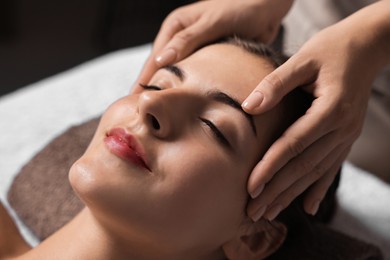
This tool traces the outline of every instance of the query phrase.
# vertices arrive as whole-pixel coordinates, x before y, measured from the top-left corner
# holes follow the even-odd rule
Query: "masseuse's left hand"
[[[306,43],[295,55],[269,75],[261,82],[243,104],[243,108],[250,114],[260,114],[275,106],[285,95],[297,86],[301,86],[313,95],[315,99],[307,113],[291,126],[270,148],[254,169],[248,181],[248,191],[254,199],[248,204],[248,215],[256,220],[263,216],[271,221],[300,194],[309,188],[304,200],[304,208],[307,213],[315,214],[321,201],[333,180],[342,162],[346,157],[353,142],[359,136],[362,126],[373,80],[378,72],[390,59],[389,40],[390,28],[389,1],[379,1],[378,3],[363,9],[342,21],[321,31]]]
[[[233,34],[267,43],[272,42],[279,30],[281,20],[288,11],[292,4],[293,0],[247,0],[243,1],[231,0],[219,0],[217,1],[201,1],[188,5],[179,8],[170,13],[164,21],[154,42],[152,52],[145,64],[143,69],[137,82],[147,82],[158,68],[163,66],[177,62],[189,55],[195,50],[206,43]],[[133,92],[140,90],[136,85]]]

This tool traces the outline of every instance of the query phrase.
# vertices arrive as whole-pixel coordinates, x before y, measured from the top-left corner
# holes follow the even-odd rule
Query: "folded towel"
[[[99,119],[95,118],[79,126],[73,127],[69,129],[63,134],[56,138],[30,160],[21,170],[15,178],[8,193],[8,199],[10,204],[19,216],[40,240],[44,239],[61,227],[77,214],[82,209],[83,205],[81,201],[75,195],[68,181],[68,172],[72,164],[83,154],[89,143],[98,124]]]

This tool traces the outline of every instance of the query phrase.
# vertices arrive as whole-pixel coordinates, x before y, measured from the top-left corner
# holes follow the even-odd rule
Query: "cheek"
[[[120,159],[114,156],[101,144],[89,148],[88,152],[72,165],[69,175],[70,183],[77,194],[83,202],[92,209],[104,209],[107,213],[112,212],[115,214],[119,213],[124,214],[128,209],[129,201],[136,196],[136,191],[131,187],[138,187],[145,190],[145,183],[147,178],[146,174],[135,166],[132,168]]]
[[[166,202],[165,207],[169,209],[169,212],[173,229],[181,230],[191,235],[192,239],[198,239],[201,241],[221,241],[232,235],[236,227],[240,224],[247,198],[246,191],[246,182],[245,173],[239,162],[233,161],[225,154],[216,149],[214,144],[202,145],[198,142],[185,142],[167,148],[165,153],[160,159],[165,162],[163,172],[166,173],[161,181],[160,185],[156,185],[157,193],[162,195],[161,200]]]
[[[137,105],[137,98],[134,96],[127,96],[118,100],[109,106],[103,115],[98,129],[107,130],[107,127],[111,127],[121,123],[128,123],[128,121],[135,117],[137,108],[136,103]]]
[[[147,174],[142,170],[130,167],[120,159],[106,154],[100,150],[91,149],[90,152],[81,158],[72,166],[69,176],[71,184],[76,193],[79,197],[86,205],[97,219],[107,228],[114,232],[118,232],[129,237],[137,237],[141,233],[147,241],[151,239],[158,240],[161,238],[161,230],[160,226],[164,226],[163,222],[159,221],[158,216],[159,208],[153,205],[158,201],[158,196],[155,196],[150,192],[154,182],[151,176]]]

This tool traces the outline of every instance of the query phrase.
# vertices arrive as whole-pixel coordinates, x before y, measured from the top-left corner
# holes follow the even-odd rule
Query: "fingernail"
[[[247,109],[250,110],[252,110],[258,107],[259,107],[262,102],[264,98],[264,96],[261,92],[257,91],[251,93],[243,103],[242,106]]]
[[[314,216],[318,211],[320,204],[320,202],[322,201],[318,200],[314,202],[310,210],[309,214],[313,215]]]
[[[176,53],[174,49],[168,48],[170,49],[165,50],[159,55],[156,58],[156,62],[162,66],[170,63],[174,61],[175,61],[176,57]]]
[[[259,220],[263,215],[267,208],[267,206],[263,206],[259,208],[251,217],[251,219],[255,222]]]
[[[265,217],[270,221],[274,220],[279,214],[283,209],[283,206],[279,204],[276,205],[271,208],[270,208]]]
[[[257,188],[254,192],[250,193],[251,198],[253,199],[259,196],[260,194],[263,190],[265,186],[266,185],[262,184],[258,187]]]

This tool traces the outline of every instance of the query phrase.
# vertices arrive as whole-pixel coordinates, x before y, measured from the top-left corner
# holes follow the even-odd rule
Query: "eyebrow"
[[[248,121],[255,136],[256,135],[257,137],[257,131],[254,122],[253,116],[247,113],[242,109],[241,105],[237,100],[225,93],[221,91],[217,90],[214,90],[209,92],[206,94],[214,100],[230,106],[235,109],[239,111]]]
[[[240,102],[239,102],[234,98],[223,92],[219,90],[208,91],[207,96],[210,97],[215,101],[228,105],[237,110],[247,119],[249,123],[254,134],[255,135],[257,136],[257,131],[254,122],[253,116],[245,112],[242,108]],[[167,65],[162,68],[170,72],[176,76],[183,82],[186,77],[185,72],[179,67],[175,65]]]
[[[175,65],[167,65],[162,68],[172,73],[180,79],[180,81],[184,81],[184,80],[186,76],[184,71],[179,67]]]

